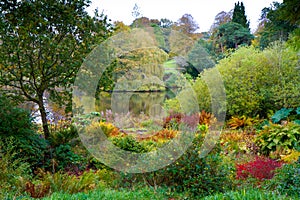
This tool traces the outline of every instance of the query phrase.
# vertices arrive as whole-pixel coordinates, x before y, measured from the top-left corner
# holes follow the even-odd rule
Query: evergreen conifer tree
[[[235,5],[233,15],[232,22],[234,22],[240,24],[244,27],[248,29],[249,29],[249,21],[248,23],[247,18],[245,14],[245,8],[243,2],[237,2],[239,3],[235,3]]]

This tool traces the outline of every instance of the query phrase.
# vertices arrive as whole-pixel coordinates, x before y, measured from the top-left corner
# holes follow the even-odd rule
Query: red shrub
[[[173,125],[172,124],[172,123],[176,123],[178,124],[180,123],[183,116],[183,114],[177,113],[173,113],[171,114],[167,117],[164,119],[164,123],[163,128],[168,128]]]
[[[282,163],[268,158],[260,157],[256,157],[255,160],[247,163],[242,164],[238,164],[236,165],[237,173],[237,179],[244,179],[249,177],[253,177],[259,179],[259,180],[270,179],[274,176],[274,170],[279,167],[281,167]]]

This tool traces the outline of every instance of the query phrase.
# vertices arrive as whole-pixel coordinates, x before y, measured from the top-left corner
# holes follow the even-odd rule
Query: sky
[[[136,3],[139,7],[143,17],[147,17],[151,19],[158,19],[165,18],[176,21],[185,14],[191,14],[196,22],[198,23],[200,28],[197,32],[204,32],[209,30],[214,21],[215,16],[220,12],[223,11],[227,12],[234,8],[234,4],[238,2],[238,0],[92,0],[92,3],[88,10],[90,13],[97,8],[101,14],[102,10],[112,21],[123,21],[126,25],[130,25],[134,19],[132,15],[133,8]],[[261,10],[265,7],[269,7],[274,0],[243,0],[244,5],[247,18],[250,22],[250,26],[252,33],[257,28],[259,17],[260,19]],[[278,2],[282,2],[282,0],[277,0]]]

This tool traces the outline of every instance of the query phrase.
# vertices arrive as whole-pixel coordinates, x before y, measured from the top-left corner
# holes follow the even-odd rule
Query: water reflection
[[[130,112],[131,114],[138,115],[142,113],[153,116],[160,115],[162,111],[165,100],[169,99],[174,97],[176,95],[171,91],[164,91],[160,92],[117,92],[111,93],[105,92],[101,92],[96,102],[96,112],[104,112],[107,110],[111,110],[116,113],[125,113]]]

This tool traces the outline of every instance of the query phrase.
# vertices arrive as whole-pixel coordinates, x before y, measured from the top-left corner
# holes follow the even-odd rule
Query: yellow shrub
[[[114,136],[118,135],[119,133],[118,128],[115,127],[112,123],[104,122],[101,121],[99,124],[100,124],[100,127],[103,132],[107,137]]]
[[[282,156],[281,159],[282,160],[285,162],[289,163],[293,163],[297,161],[298,161],[298,160],[300,156],[300,152],[295,150],[292,150],[290,154]]]
[[[86,128],[86,132],[88,132],[92,134],[96,134],[96,133],[101,131],[108,137],[115,136],[119,135],[119,129],[116,127],[111,123],[104,122],[100,121],[102,122],[93,122]]]

